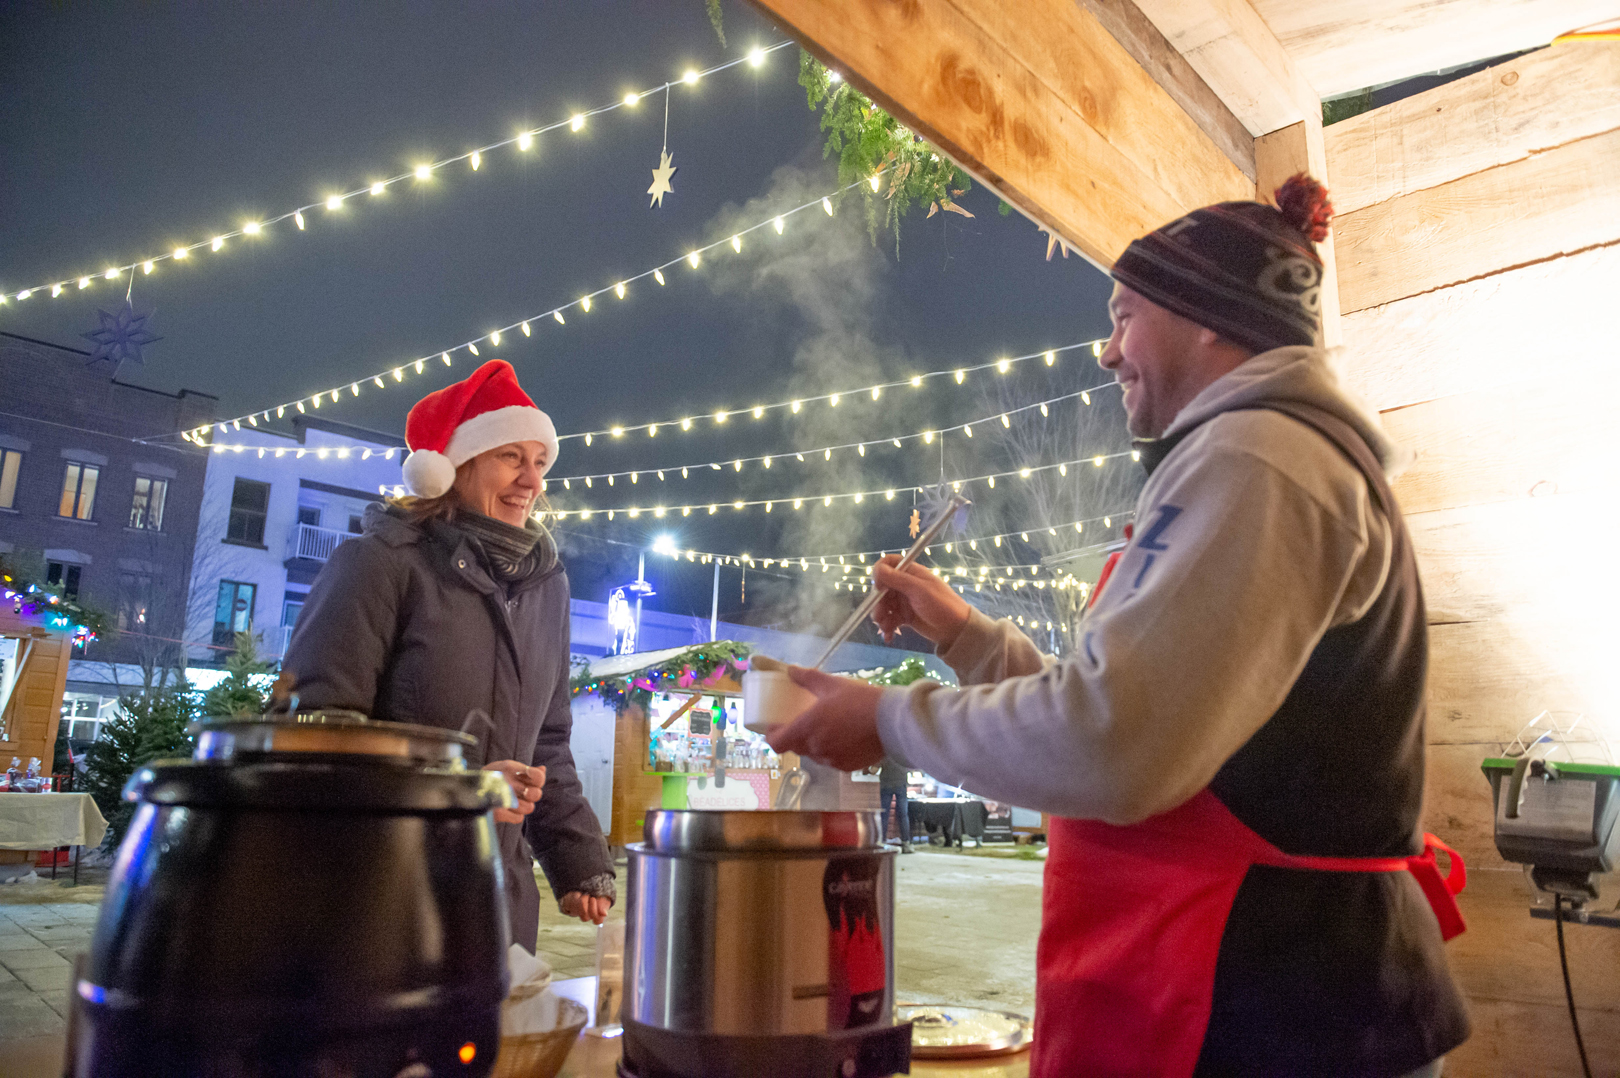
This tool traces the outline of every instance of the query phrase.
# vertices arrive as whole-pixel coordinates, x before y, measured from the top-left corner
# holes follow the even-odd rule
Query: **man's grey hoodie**
[[[1303,402],[1343,419],[1365,439],[1391,476],[1406,462],[1371,412],[1348,397],[1323,350],[1293,346],[1256,355],[1206,388],[1179,413],[1163,436],[1191,431],[1150,477],[1137,502],[1133,537],[1081,627],[1079,646],[1061,661],[1043,655],[1011,621],[993,621],[978,610],[941,655],[967,687],[952,691],[929,681],[885,691],[879,706],[879,733],[893,757],[994,799],[1065,816],[1129,824],[1174,808],[1207,786],[1218,770],[1277,710],[1326,630],[1361,618],[1383,587],[1390,565],[1391,524],[1373,502],[1361,472],[1326,438],[1293,418],[1256,407],[1263,401]]]

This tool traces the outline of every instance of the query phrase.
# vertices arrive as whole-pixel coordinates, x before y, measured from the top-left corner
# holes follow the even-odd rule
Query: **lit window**
[[[0,508],[14,508],[16,491],[22,453],[15,450],[0,450]]]
[[[133,632],[144,632],[148,630],[150,610],[155,593],[154,579],[149,574],[125,573],[120,575],[120,596],[118,612],[118,627],[120,631]]]
[[[71,462],[66,466],[58,516],[90,521],[93,512],[96,489],[99,478],[99,467]]]
[[[137,476],[135,480],[134,493],[129,526],[135,529],[161,531],[168,480]]]
[[[251,631],[256,588],[253,584],[221,579],[216,602],[216,617],[213,632],[213,642],[216,646],[234,651],[235,633]]]

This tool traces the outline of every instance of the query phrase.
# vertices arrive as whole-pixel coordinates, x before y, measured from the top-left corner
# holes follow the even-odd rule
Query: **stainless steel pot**
[[[855,1076],[892,1074],[909,1066],[910,1026],[894,1024],[893,961],[894,850],[883,847],[878,812],[756,812],[660,810],[647,814],[643,844],[630,846],[625,957],[625,1070],[639,1078],[717,1078],[749,1074]]]

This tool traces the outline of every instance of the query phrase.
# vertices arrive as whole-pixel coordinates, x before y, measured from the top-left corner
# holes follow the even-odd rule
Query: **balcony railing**
[[[341,542],[354,537],[352,533],[305,524],[299,524],[294,539],[294,557],[310,559],[323,562],[329,559],[333,551]]]

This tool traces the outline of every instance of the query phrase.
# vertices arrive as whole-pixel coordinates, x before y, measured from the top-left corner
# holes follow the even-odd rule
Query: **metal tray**
[[[1024,1015],[980,1008],[949,1005],[900,1004],[896,1008],[896,1022],[912,1021],[912,1057],[918,1059],[960,1059],[1012,1054],[1028,1048],[1033,1040],[1033,1021]]]

